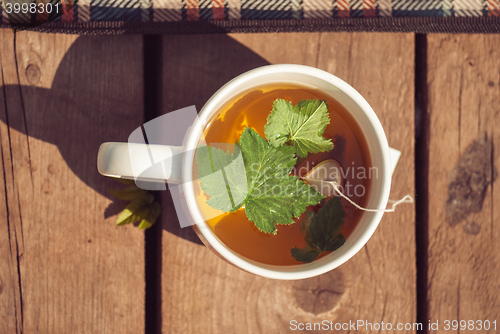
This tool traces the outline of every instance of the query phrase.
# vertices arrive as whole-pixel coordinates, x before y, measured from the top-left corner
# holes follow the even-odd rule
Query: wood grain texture
[[[144,333],[144,233],[131,227],[115,227],[115,214],[122,203],[114,205],[107,192],[116,183],[99,175],[96,169],[96,158],[99,145],[105,141],[125,141],[130,133],[143,122],[142,37],[83,37],[0,30],[1,85],[0,98],[1,177],[0,182],[0,296],[0,333]]]
[[[372,239],[355,257],[334,271],[311,279],[289,282],[266,279],[246,273],[226,263],[201,244],[191,229],[180,229],[170,197],[164,193],[162,221],[164,229],[162,247],[162,329],[163,333],[291,333],[290,321],[307,322],[320,322],[324,320],[342,323],[359,320],[375,323],[412,323],[416,321],[414,209],[412,205],[401,206],[395,214],[386,214]],[[389,144],[403,152],[393,180],[392,197],[396,199],[414,191],[413,139],[414,105],[414,37],[410,34],[366,34],[318,33],[290,34],[286,33],[219,36],[164,36],[163,41],[163,86],[162,113],[194,104],[200,109],[205,101],[225,82],[246,70],[270,63],[295,63],[316,66],[337,75],[358,89],[373,107],[380,118],[387,133]],[[368,330],[364,333],[395,332]],[[348,333],[349,329],[334,332]]]
[[[430,318],[432,322],[439,321],[439,329],[430,333],[444,333],[444,320],[497,320],[497,328],[488,330],[467,330],[467,333],[497,333],[499,329],[500,313],[500,279],[500,211],[498,207],[500,192],[497,182],[488,185],[481,211],[470,214],[456,225],[447,223],[445,207],[448,194],[448,184],[451,171],[472,142],[486,133],[493,144],[491,163],[498,170],[500,163],[500,155],[497,148],[500,142],[500,132],[496,127],[500,125],[500,36],[476,35],[428,35],[428,108],[430,125],[429,148],[429,248],[428,293]],[[445,333],[457,333],[465,331],[451,330]],[[473,187],[475,181],[467,181]]]
[[[386,133],[389,145],[402,153],[393,177],[390,198],[396,200],[414,192],[414,34],[368,34],[359,33],[355,34],[322,34],[317,66],[341,78],[354,87],[370,104],[379,118]],[[389,323],[411,323],[413,329],[401,332],[413,333],[416,320],[416,306],[415,283],[416,279],[415,238],[415,220],[414,205],[405,205],[398,208],[395,213],[385,214],[377,230],[362,251],[340,269],[350,274],[347,281],[351,287],[351,297],[346,303],[349,307],[348,319],[358,317],[369,321]]]

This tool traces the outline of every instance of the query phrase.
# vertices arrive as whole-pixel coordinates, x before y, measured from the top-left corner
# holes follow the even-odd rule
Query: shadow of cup
[[[0,109],[0,120],[8,126],[28,136],[28,142],[33,138],[55,145],[71,171],[83,182],[100,194],[114,200],[109,192],[110,188],[118,188],[114,180],[99,175],[96,166],[96,155],[101,143],[109,141],[124,141],[143,122],[144,98],[144,78],[143,66],[147,66],[151,56],[137,50],[137,40],[142,40],[140,36],[81,36],[73,42],[58,65],[50,89],[35,86],[45,74],[38,64],[19,61],[18,75],[32,85],[3,85],[3,102],[5,110]],[[157,92],[161,98],[158,110],[152,111],[158,116],[194,104],[198,111],[215,91],[234,77],[253,68],[269,64],[268,62],[227,35],[167,35],[162,38],[160,67],[157,71]],[[190,241],[202,244],[192,228],[180,228],[169,192],[165,190],[162,194],[162,229]],[[40,54],[38,49],[24,47],[16,52],[17,59],[50,59],[52,54]],[[123,209],[125,202],[115,201],[103,213],[106,218],[117,213]],[[134,52],[133,59],[142,63],[132,64],[118,60],[125,53]],[[29,53],[29,57],[24,57],[24,52]]]

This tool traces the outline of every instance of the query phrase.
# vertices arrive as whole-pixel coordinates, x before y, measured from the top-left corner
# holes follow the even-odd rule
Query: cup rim
[[[343,247],[349,246],[345,253],[334,259],[323,258],[309,264],[284,266],[276,266],[264,264],[245,258],[224,245],[215,235],[208,226],[202,216],[196,203],[191,177],[194,158],[194,152],[206,121],[216,112],[215,107],[225,100],[227,95],[231,93],[233,89],[252,79],[271,74],[290,73],[314,77],[332,85],[348,96],[352,101],[358,105],[368,119],[376,134],[382,155],[383,179],[377,209],[385,209],[389,196],[391,181],[391,174],[388,142],[380,121],[368,102],[351,86],[341,79],[328,72],[310,66],[291,64],[276,64],[263,66],[243,73],[225,84],[210,98],[201,110],[192,127],[186,142],[186,148],[183,163],[183,185],[184,199],[190,214],[199,231],[213,249],[217,253],[230,263],[244,270],[263,277],[285,280],[291,280],[309,278],[331,271],[347,261],[357,253],[368,241],[376,229],[382,218],[383,212],[375,212],[369,224],[357,241],[349,244],[349,238]]]

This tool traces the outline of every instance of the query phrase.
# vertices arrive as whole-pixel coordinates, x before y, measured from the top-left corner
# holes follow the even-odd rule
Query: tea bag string
[[[346,200],[351,204],[357,208],[364,211],[371,212],[394,212],[396,207],[400,204],[405,203],[412,203],[415,201],[414,200],[409,194],[405,196],[401,199],[397,201],[392,200],[388,200],[388,202],[393,203],[391,208],[389,209],[370,209],[364,208],[360,206],[353,201],[348,197],[341,192],[337,183],[333,181],[325,181],[323,182],[327,182],[332,185],[335,190],[340,196]]]

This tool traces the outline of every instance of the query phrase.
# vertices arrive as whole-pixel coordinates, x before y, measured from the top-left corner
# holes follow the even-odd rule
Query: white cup
[[[181,183],[181,188],[185,202],[185,210],[195,225],[195,229],[207,246],[217,253],[228,262],[244,270],[264,277],[287,280],[308,278],[322,274],[339,266],[355,255],[367,242],[377,227],[384,212],[364,212],[355,229],[341,248],[311,263],[288,266],[269,265],[250,260],[231,250],[221,242],[207,225],[196,202],[192,179],[195,150],[203,134],[203,130],[224,103],[253,87],[276,83],[287,83],[296,84],[317,89],[330,96],[344,106],[357,122],[367,140],[372,166],[378,170],[378,177],[372,179],[371,189],[366,207],[374,209],[385,209],[390,191],[392,170],[388,143],[380,121],[366,100],[353,88],[342,80],[327,72],[307,66],[286,64],[264,66],[244,73],[230,81],[217,91],[207,102],[200,112],[186,136],[183,147],[173,147],[157,145],[148,147],[152,154],[162,157],[171,157],[176,152],[184,152],[181,159],[166,159],[169,163],[148,176],[149,179]],[[99,150],[98,159],[98,169],[101,174],[111,176],[129,178],[133,177],[129,167],[122,167],[140,163],[133,153],[131,159],[128,152],[133,152],[129,143],[104,143]]]

